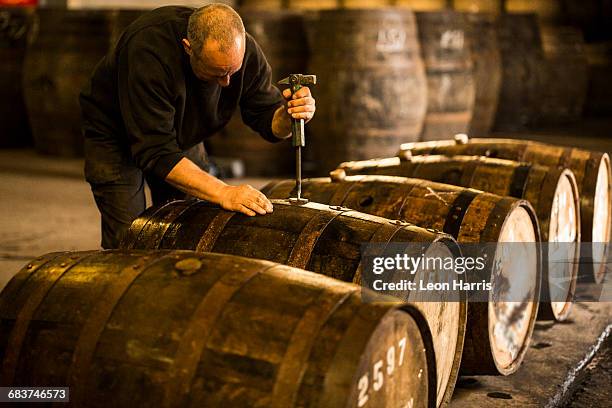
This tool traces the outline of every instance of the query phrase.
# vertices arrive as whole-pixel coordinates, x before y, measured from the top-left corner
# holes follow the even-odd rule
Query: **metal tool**
[[[309,202],[308,200],[301,197],[302,180],[301,159],[301,148],[306,146],[304,125],[305,121],[302,119],[292,119],[292,144],[295,149],[296,155],[296,183],[297,197],[293,198],[290,198],[290,201],[301,204]],[[292,93],[292,96],[294,94],[305,85],[312,85],[316,84],[316,75],[290,74],[288,77],[278,82],[279,85],[290,85]]]

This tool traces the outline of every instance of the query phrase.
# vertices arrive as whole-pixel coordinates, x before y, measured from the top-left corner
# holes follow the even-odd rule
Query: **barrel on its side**
[[[455,141],[445,141],[425,143],[409,143],[402,145],[401,154],[406,155],[409,150],[412,155],[441,154],[450,156],[459,155],[477,155],[532,163],[554,167],[558,166],[571,169],[575,176],[580,197],[581,238],[582,243],[580,273],[581,280],[603,282],[606,272],[608,246],[612,217],[612,177],[610,159],[607,153],[591,151],[577,148],[556,146],[527,140],[474,138],[457,137]]]
[[[502,80],[494,129],[508,131],[520,130],[537,122],[543,83],[543,73],[544,59],[539,27],[537,18],[535,14],[504,14],[499,17],[498,32],[498,40],[500,48],[502,64]]]
[[[205,202],[177,201],[164,206],[150,209],[133,223],[122,245],[127,248],[150,249],[194,249],[199,252],[208,251],[259,258],[302,268],[349,282],[370,284],[368,275],[363,276],[362,259],[364,243],[418,243],[419,255],[445,258],[457,256],[456,241],[449,235],[365,214],[342,207],[331,207],[320,204],[292,205],[286,200],[273,200],[274,212],[265,216],[253,217],[226,211]],[[423,300],[422,293],[405,289],[392,293],[403,300],[421,301],[423,310],[435,336],[436,361],[439,365],[437,401],[449,401],[455,384],[463,342],[467,310],[463,294],[450,291],[440,295],[438,303]],[[385,277],[384,281],[394,281],[395,277],[416,281],[426,274],[442,274],[441,270],[420,268],[412,275],[404,273],[390,277]],[[444,300],[447,293],[449,301]]]
[[[87,82],[95,66],[108,50],[112,31],[112,11],[93,10],[89,11],[81,10],[38,9],[34,18],[34,25],[29,37],[29,46],[24,68],[24,94],[36,150],[42,153],[63,156],[77,156],[83,154],[83,141],[81,133],[80,112],[78,97],[80,90]]]
[[[362,159],[392,153],[401,139],[417,141],[422,129],[426,106],[427,88],[417,35],[415,17],[411,11],[398,9],[376,9],[362,10],[340,9],[320,11],[316,19],[308,25],[309,37],[312,41],[309,72],[317,73],[318,84],[312,88],[318,107],[316,118],[310,123],[309,140],[306,153],[310,162],[321,173],[331,170],[341,161]]]
[[[498,159],[491,159],[478,156],[457,156],[451,157],[435,156],[415,156],[406,161],[396,157],[386,160],[345,163],[341,166],[347,174],[374,174],[421,178],[427,180],[473,188],[495,194],[526,199],[534,206],[542,233],[542,242],[546,243],[544,254],[544,269],[539,318],[565,320],[568,316],[572,306],[578,272],[580,249],[580,222],[579,197],[574,174],[568,169],[554,168]]]
[[[467,131],[471,122],[475,99],[475,90],[473,66],[471,51],[470,38],[466,17],[463,13],[448,11],[439,11],[435,12],[416,12],[420,42],[427,78],[428,95],[427,112],[423,129],[420,140],[437,140],[450,133],[462,133]],[[370,153],[370,157],[380,157]]]
[[[31,144],[31,136],[22,88],[22,77],[26,48],[26,39],[31,26],[32,10],[28,8],[16,7],[0,7],[0,61],[0,92],[2,96],[0,102],[0,147],[22,147]]]
[[[502,73],[501,57],[496,32],[496,16],[492,14],[480,13],[465,13],[469,25],[467,33],[471,44],[475,93],[475,99],[471,122],[469,128],[469,135],[488,135],[493,126],[497,110]],[[446,137],[446,134],[437,139]]]
[[[305,73],[308,54],[307,43],[303,19],[301,15],[293,12],[277,11],[272,12],[250,11],[245,10],[240,13],[247,31],[255,38],[262,49],[272,69],[272,79],[273,84],[292,73]],[[246,174],[250,176],[275,176],[291,174],[294,168],[294,155],[290,144],[285,142],[271,143],[265,140],[258,134],[243,123],[238,109],[224,129],[218,134],[211,138],[207,139],[206,144],[210,154],[219,157],[238,157],[244,162]]]
[[[528,348],[538,308],[540,281],[540,260],[534,244],[539,238],[539,228],[534,211],[528,202],[507,197],[503,197],[480,191],[422,180],[385,176],[347,176],[343,177],[308,179],[303,182],[303,195],[311,200],[350,207],[360,211],[385,217],[401,219],[424,227],[440,229],[455,236],[459,242],[473,245],[497,243],[495,259],[486,272],[493,276],[493,293],[522,292],[527,300],[512,302],[469,303],[467,328],[461,365],[461,374],[510,374],[518,369]],[[272,182],[261,191],[275,198],[293,196],[293,183],[289,181]],[[504,251],[517,256],[504,258]],[[519,300],[520,295],[514,295],[510,300]],[[521,258],[525,263],[515,261]],[[507,243],[512,241],[524,243]]]
[[[338,407],[355,406],[366,400],[375,406],[434,407],[435,366],[429,329],[422,315],[414,307],[396,302],[364,303],[359,287],[274,263],[218,254],[199,254],[189,251],[96,251],[48,254],[32,261],[13,278],[0,295],[0,353],[2,386],[70,386],[70,403],[79,407],[190,406],[292,407],[297,406]],[[372,367],[380,362],[383,379],[372,377]]]

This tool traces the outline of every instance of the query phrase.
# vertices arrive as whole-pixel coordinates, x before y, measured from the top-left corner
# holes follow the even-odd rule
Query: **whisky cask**
[[[346,206],[364,212],[380,216],[408,221],[424,227],[438,229],[453,235],[460,243],[473,248],[500,243],[485,272],[495,277],[492,293],[509,293],[524,284],[523,292],[529,300],[513,302],[468,303],[468,321],[461,365],[461,374],[510,374],[518,369],[528,348],[538,308],[540,280],[540,261],[534,246],[539,237],[538,223],[534,211],[527,201],[503,197],[480,191],[423,180],[386,176],[336,176],[331,178],[318,178],[305,180],[303,186],[303,196],[320,202]],[[290,180],[269,183],[262,191],[272,198],[292,196],[294,187]],[[521,257],[526,263],[513,262]],[[504,250],[516,256],[504,256]],[[525,244],[507,243],[514,240]],[[508,283],[517,287],[503,287]],[[519,300],[515,295],[509,300]]]
[[[443,141],[419,144],[409,143],[402,145],[401,149],[404,153],[409,150],[414,155],[435,154],[452,155],[481,155],[489,157],[532,163],[546,166],[568,168],[572,170],[576,179],[580,200],[581,239],[582,243],[581,254],[580,280],[603,282],[606,272],[608,244],[610,236],[612,206],[612,180],[610,159],[607,153],[591,151],[577,148],[556,146],[528,140],[478,138],[470,139],[458,135],[454,141]]]
[[[499,195],[525,199],[533,205],[540,225],[545,258],[539,318],[546,319],[565,320],[568,316],[572,306],[579,266],[580,242],[580,222],[579,199],[576,183],[573,173],[567,169],[547,167],[506,160],[485,158],[481,156],[448,156],[415,156],[407,159],[395,158],[341,164],[342,169],[348,174],[373,174],[420,178],[437,182],[473,188]]]
[[[94,251],[50,254],[35,259],[17,274],[0,294],[0,354],[2,386],[70,386],[70,403],[78,407],[191,406],[222,407],[295,407],[398,406],[435,407],[435,366],[430,332],[421,313],[412,306],[395,301],[364,303],[360,287],[270,262],[217,254],[199,254],[189,251]]]
[[[452,257],[456,254],[456,243],[450,235],[365,214],[342,207],[310,203],[303,205],[294,205],[285,200],[273,200],[274,212],[264,216],[250,217],[227,211],[201,201],[178,201],[148,210],[133,223],[122,244],[124,248],[143,249],[191,249],[199,252],[208,251],[259,258],[298,267],[349,282],[359,283],[372,288],[371,277],[363,272],[362,258],[365,254],[362,245],[368,243],[390,244],[405,243],[418,243],[418,250],[427,256]],[[433,332],[438,370],[437,402],[441,403],[450,399],[457,375],[463,340],[467,311],[462,293],[444,293],[433,302],[423,298],[421,292],[404,290],[393,294],[407,301],[419,301]],[[442,274],[439,270],[424,271],[421,267],[415,274],[404,278],[416,281],[431,273]],[[384,281],[395,281],[395,277],[386,277]]]

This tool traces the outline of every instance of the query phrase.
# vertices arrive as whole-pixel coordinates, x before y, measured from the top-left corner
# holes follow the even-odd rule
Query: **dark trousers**
[[[145,174],[138,168],[123,154],[120,160],[109,160],[108,151],[105,157],[96,157],[95,148],[89,147],[89,150],[86,142],[86,178],[91,187],[96,204],[101,214],[101,246],[105,249],[113,249],[118,248],[122,238],[134,219],[138,217],[146,208],[145,189],[145,181],[150,187],[153,205],[160,205],[169,201],[189,198],[186,194],[176,189],[166,182],[155,177]],[[203,145],[200,144],[185,152],[186,156],[208,172],[208,163]]]

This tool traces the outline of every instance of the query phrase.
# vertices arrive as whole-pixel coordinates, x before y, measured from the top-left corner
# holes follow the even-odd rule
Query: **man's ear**
[[[183,46],[186,53],[190,56],[192,55],[192,49],[189,41],[188,40],[183,38],[182,41],[181,40]]]

